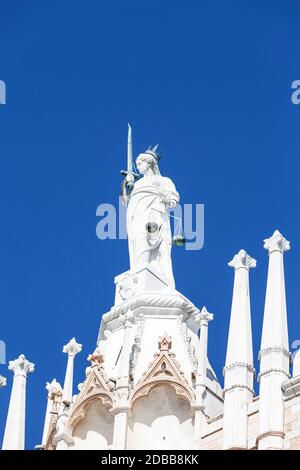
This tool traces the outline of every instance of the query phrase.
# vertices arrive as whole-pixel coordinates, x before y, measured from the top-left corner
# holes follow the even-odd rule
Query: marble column
[[[2,448],[4,450],[23,450],[25,445],[25,418],[26,396],[26,384],[27,374],[34,371],[34,364],[27,360],[24,355],[20,355],[18,359],[9,362],[9,370],[13,371],[14,377],[8,412]]]
[[[76,338],[72,338],[63,348],[64,353],[68,354],[68,358],[66,371],[63,389],[63,401],[72,402],[73,388],[74,361],[76,354],[82,350],[82,345],[76,342]]]
[[[194,408],[195,415],[194,420],[194,449],[200,449],[201,441],[201,435],[203,434],[203,430],[206,425],[206,418],[204,412],[204,399],[206,388],[206,374],[208,358],[208,323],[213,320],[213,314],[208,312],[204,306],[200,313],[194,318],[200,325],[199,353],[198,358],[198,364],[196,373],[195,390],[196,401]]]
[[[234,268],[234,281],[228,341],[227,348],[226,361],[224,369],[224,406],[223,429],[223,449],[248,449],[248,406],[252,402],[254,393],[253,386],[254,375],[251,318],[249,280],[249,269],[256,267],[256,261],[247,254],[244,250],[240,250],[228,264],[230,267]]]
[[[259,427],[258,450],[280,450],[284,448],[284,407],[281,384],[290,377],[289,369],[290,361],[290,356],[288,340],[288,333],[286,299],[283,254],[290,249],[290,244],[277,229],[269,239],[264,240],[264,248],[269,252],[269,262],[265,303],[261,347],[259,355],[260,363],[260,372],[259,377],[260,389],[259,412]]]

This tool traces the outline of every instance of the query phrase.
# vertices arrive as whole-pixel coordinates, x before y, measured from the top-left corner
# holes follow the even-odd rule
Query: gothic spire
[[[223,449],[246,449],[248,446],[248,404],[253,400],[253,378],[254,374],[253,363],[251,320],[249,285],[249,269],[256,267],[256,261],[249,256],[244,250],[240,250],[228,265],[234,268],[234,282],[230,324],[229,330],[226,363],[224,370],[225,383],[224,394],[224,412]]]

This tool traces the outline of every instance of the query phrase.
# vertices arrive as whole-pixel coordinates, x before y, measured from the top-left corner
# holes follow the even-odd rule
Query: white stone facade
[[[139,156],[140,169],[144,180],[139,179],[135,193],[131,192],[136,176],[132,171],[131,130],[129,132],[128,170],[123,185],[123,195],[126,200],[139,191],[139,210],[143,212],[143,192],[157,205],[166,204],[159,218],[165,221],[163,225],[146,218],[141,225],[135,218],[135,211],[131,209],[130,224],[134,228],[131,242],[131,269],[115,278],[115,301],[111,309],[102,316],[96,348],[88,358],[90,364],[75,396],[73,381],[76,354],[83,348],[74,338],[62,349],[68,356],[63,388],[55,379],[46,386],[48,393],[43,433],[39,447],[47,450],[106,449],[122,450],[127,449],[203,450],[252,449],[265,450],[269,449],[286,450],[300,449],[300,353],[295,354],[292,377],[288,337],[288,321],[286,304],[284,270],[284,253],[290,249],[290,243],[277,231],[265,241],[269,262],[261,345],[260,349],[259,396],[255,396],[253,384],[256,374],[253,363],[249,271],[256,266],[256,261],[241,249],[228,265],[234,269],[234,279],[227,352],[224,364],[224,389],[220,384],[211,366],[207,355],[209,336],[209,323],[214,317],[204,306],[201,310],[175,289],[170,254],[169,220],[165,220],[168,207],[173,207],[179,197],[175,189],[159,173],[156,147]],[[24,449],[25,421],[25,397],[27,373],[35,369],[22,354],[17,360],[11,361],[9,368],[15,373],[3,444],[3,449]],[[0,376],[0,388],[6,384],[6,379]],[[167,239],[159,229],[165,226]],[[140,230],[142,241],[136,236],[136,229]],[[147,256],[142,256],[145,246]]]
[[[208,323],[213,317],[205,308],[200,312],[190,301],[168,284],[165,278],[151,266],[145,266],[134,272],[128,272],[116,278],[115,304],[102,318],[96,350],[89,358],[91,365],[86,371],[86,378],[67,410],[63,433],[58,434],[55,413],[49,426],[45,448],[50,449],[182,449],[213,450],[232,449],[260,449],[262,444],[265,449],[280,448],[290,450],[300,448],[300,375],[296,364],[294,368],[296,374],[291,378],[282,372],[279,364],[285,364],[287,332],[285,328],[286,320],[285,292],[276,293],[273,308],[277,317],[272,319],[272,329],[278,327],[275,337],[281,348],[264,345],[267,354],[273,353],[269,370],[264,369],[259,383],[273,383],[272,388],[263,385],[263,393],[269,401],[277,406],[274,416],[269,416],[260,396],[253,396],[253,382],[254,378],[249,283],[249,269],[257,264],[242,249],[229,264],[235,269],[235,276],[227,356],[224,370],[225,388],[221,388],[207,357]],[[276,255],[275,264],[271,258],[268,279],[284,290],[283,259]],[[264,324],[269,321],[270,286],[266,296],[266,310]],[[272,421],[278,414],[278,402],[280,397],[282,408],[282,422]],[[262,434],[262,423],[268,419],[270,424]],[[281,244],[283,237],[276,231],[274,235]],[[277,367],[271,366],[276,358],[279,362]]]
[[[200,310],[166,281],[163,275],[152,266],[146,265],[135,272],[128,271],[115,279],[116,289],[115,302],[112,308],[102,316],[96,349],[89,357],[90,365],[86,370],[84,381],[78,386],[79,392],[74,396],[73,376],[74,358],[81,348],[74,338],[63,348],[68,355],[64,388],[55,380],[47,384],[48,396],[41,448],[51,450],[100,449],[154,449],[177,450],[271,449],[300,450],[300,385],[299,352],[295,355],[292,376],[288,343],[283,260],[283,254],[288,244],[278,231],[265,244],[268,250],[271,246],[261,350],[260,354],[261,370],[258,376],[260,391],[259,396],[254,396],[253,385],[254,380],[249,279],[249,267],[255,267],[255,261],[242,249],[229,264],[235,270],[230,327],[228,337],[227,355],[224,368],[225,386],[221,387],[207,358],[208,328],[213,316],[204,308]],[[15,375],[4,440],[3,448],[24,449],[26,375],[33,370],[33,365],[22,356],[9,364]]]

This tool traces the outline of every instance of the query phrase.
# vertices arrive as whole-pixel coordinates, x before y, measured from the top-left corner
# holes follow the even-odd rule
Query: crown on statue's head
[[[150,145],[149,147],[145,152],[146,154],[150,154],[152,156],[156,159],[156,161],[160,160],[161,156],[159,155],[158,150],[157,152],[158,146],[160,144],[156,144],[152,149]]]

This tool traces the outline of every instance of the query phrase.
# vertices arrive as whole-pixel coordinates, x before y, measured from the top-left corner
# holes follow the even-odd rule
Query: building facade
[[[73,395],[73,374],[75,357],[82,349],[74,338],[62,349],[68,356],[65,380],[62,387],[55,379],[47,385],[48,395],[43,435],[40,448],[49,450],[76,449],[170,449],[220,450],[225,449],[263,450],[268,449],[289,450],[300,449],[300,353],[296,354],[291,371],[291,355],[289,351],[284,272],[284,253],[290,249],[289,242],[277,231],[263,242],[269,257],[268,276],[260,354],[260,370],[256,372],[253,366],[249,272],[257,263],[244,250],[240,250],[228,265],[234,269],[232,305],[226,359],[224,363],[224,389],[220,384],[211,366],[207,353],[209,323],[214,317],[205,307],[200,309],[176,289],[172,273],[169,229],[166,209],[175,205],[179,198],[173,183],[159,174],[157,149],[150,149],[138,157],[138,170],[144,176],[135,182],[131,166],[131,131],[128,140],[129,163],[123,188],[128,207],[127,225],[129,237],[130,269],[115,278],[115,297],[113,307],[102,316],[96,347],[89,357],[90,364],[87,368],[77,394]],[[24,449],[25,395],[27,374],[35,368],[23,355],[8,365],[15,374],[2,449]],[[253,385],[257,375],[259,383],[259,395],[255,396]],[[147,211],[150,202],[159,214]],[[0,386],[5,386],[5,379],[1,377]]]

